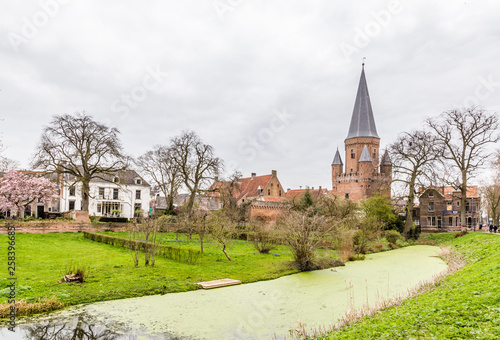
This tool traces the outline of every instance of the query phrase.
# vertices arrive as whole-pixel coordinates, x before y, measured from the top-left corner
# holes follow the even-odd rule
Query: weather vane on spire
[[[363,61],[362,65],[364,68],[365,62],[366,57],[363,57]]]

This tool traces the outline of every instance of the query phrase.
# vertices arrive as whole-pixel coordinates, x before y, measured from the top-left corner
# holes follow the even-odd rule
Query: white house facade
[[[111,175],[107,175],[102,178],[95,178],[90,181],[89,210],[89,216],[122,217],[130,219],[139,214],[145,217],[149,215],[150,185],[140,176],[133,170],[127,170]],[[82,209],[82,202],[81,183],[74,184],[69,176],[65,176],[62,182],[59,212],[65,212]]]

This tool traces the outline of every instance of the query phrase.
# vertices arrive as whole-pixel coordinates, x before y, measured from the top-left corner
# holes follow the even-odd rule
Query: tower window
[[[351,159],[354,159],[355,157],[354,149],[351,149]]]
[[[373,159],[374,159],[378,158],[376,156],[376,149],[373,149]]]
[[[345,198],[348,199],[349,199],[349,193],[345,193]]]

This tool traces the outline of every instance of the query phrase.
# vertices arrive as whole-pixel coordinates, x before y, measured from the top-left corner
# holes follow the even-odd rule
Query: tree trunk
[[[412,216],[414,204],[413,205],[414,197],[414,191],[415,185],[416,175],[417,174],[413,173],[410,180],[409,187],[409,193],[407,201],[406,212],[406,216],[404,232],[404,236],[408,239],[410,235],[412,227],[413,227],[413,220]]]
[[[223,248],[222,250],[229,261],[233,261],[232,260],[229,256],[226,251],[226,246],[224,243]]]
[[[89,211],[89,197],[90,185],[89,180],[83,180],[82,183],[82,203],[81,210],[84,211]]]
[[[466,212],[466,202],[467,196],[466,198],[467,190],[467,180],[466,171],[462,169],[462,175],[461,196],[461,213],[460,211],[461,219],[461,232],[465,232],[467,231]]]
[[[199,233],[200,243],[200,251],[203,255],[203,243],[204,233]]]
[[[196,190],[193,189],[189,197],[188,203],[186,209],[187,215],[190,216],[191,216],[192,211],[196,194]]]

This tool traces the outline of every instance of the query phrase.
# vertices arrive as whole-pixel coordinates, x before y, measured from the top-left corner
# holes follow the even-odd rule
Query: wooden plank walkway
[[[209,289],[234,285],[235,285],[243,283],[239,280],[237,280],[226,278],[222,279],[214,280],[211,281],[199,282],[197,284],[201,285],[203,289]]]

